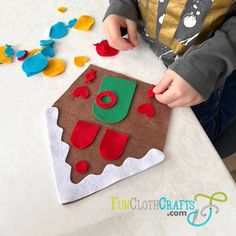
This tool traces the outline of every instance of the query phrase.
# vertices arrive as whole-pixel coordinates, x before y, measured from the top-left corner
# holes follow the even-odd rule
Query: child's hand
[[[156,87],[152,90],[155,94],[155,98],[160,102],[166,104],[170,107],[172,108],[176,107],[191,106],[196,105],[204,101],[203,97],[192,87],[181,77],[175,72],[169,69],[164,73],[163,77]]]
[[[105,33],[110,46],[119,50],[128,50],[138,45],[137,34],[137,25],[135,22],[120,16],[116,15],[110,15],[104,20],[103,25],[104,31]],[[128,39],[124,39],[121,35],[120,27],[121,28],[122,27],[127,28],[128,34]]]

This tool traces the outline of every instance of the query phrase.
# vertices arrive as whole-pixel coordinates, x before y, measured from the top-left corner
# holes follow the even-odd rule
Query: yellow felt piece
[[[67,8],[65,7],[61,7],[57,8],[58,11],[62,13],[63,13],[67,11]]]
[[[49,59],[48,65],[44,70],[43,72],[42,72],[44,76],[51,77],[57,76],[58,75],[64,72],[65,70],[65,64],[63,60],[61,59],[51,59],[50,61]]]
[[[94,23],[94,18],[90,16],[84,15],[80,17],[77,21],[73,28],[79,30],[89,31],[92,26]]]
[[[12,62],[12,58],[11,57],[7,57],[6,53],[5,52],[5,51],[7,47],[5,46],[0,46],[0,63],[4,64],[11,63]]]
[[[35,48],[37,49],[33,49],[28,52],[28,56],[31,56],[41,51],[41,49],[39,48]]]
[[[81,67],[85,64],[84,63],[88,62],[89,58],[84,56],[76,56],[78,57],[74,57],[74,63],[77,67]]]

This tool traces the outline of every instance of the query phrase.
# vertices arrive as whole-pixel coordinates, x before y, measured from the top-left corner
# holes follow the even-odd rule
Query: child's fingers
[[[111,44],[115,45],[117,46],[119,50],[128,50],[132,48],[132,45],[123,38],[122,38],[120,30],[120,24],[117,22],[111,22],[110,26],[109,27],[109,32]]]
[[[160,102],[164,104],[169,104],[174,102],[178,99],[176,95],[176,93],[175,93],[171,90],[167,90],[167,91],[161,94],[155,94],[155,98]]]
[[[137,25],[134,21],[128,20],[126,20],[127,27],[128,33],[128,39],[130,43],[134,46],[137,46],[138,45],[137,34]]]
[[[173,80],[174,79],[169,76],[164,76],[160,81],[156,87],[154,87],[153,92],[157,94],[160,94],[166,91],[169,87],[173,81]]]
[[[119,44],[118,46],[112,39],[109,31],[108,29],[106,32],[106,39],[107,39],[110,46],[118,50],[122,50],[124,49],[120,48]]]
[[[116,49],[120,50],[119,46],[114,43],[113,42],[110,35],[109,31],[107,29],[106,37],[108,42],[110,46]]]

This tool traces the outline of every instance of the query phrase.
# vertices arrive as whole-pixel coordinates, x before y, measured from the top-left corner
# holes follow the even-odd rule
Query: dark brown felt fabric
[[[58,124],[63,130],[62,140],[68,144],[69,144],[70,148],[66,161],[72,167],[71,180],[74,183],[78,183],[89,174],[101,174],[106,165],[111,163],[120,166],[127,157],[141,158],[152,148],[156,148],[163,151],[166,138],[171,109],[167,106],[159,103],[154,98],[148,99],[146,94],[152,85],[136,80],[137,84],[136,89],[128,115],[123,121],[115,124],[109,124],[103,123],[95,118],[92,114],[92,106],[94,102],[103,78],[106,75],[132,80],[134,80],[119,73],[113,72],[90,64],[90,66],[70,87],[55,103],[53,106],[58,108],[59,112]],[[104,133],[106,127],[118,132],[124,133],[129,135],[128,143],[122,156],[117,160],[113,161],[109,161],[102,158],[99,153],[99,145]],[[79,119],[92,122],[99,124],[101,128],[92,145],[85,149],[81,150],[73,147],[70,143],[70,136],[74,127]],[[91,68],[98,72],[96,78],[92,83],[87,85],[91,95],[86,99],[71,96],[72,91],[77,87],[85,84],[84,83],[86,74]],[[141,103],[151,102],[155,108],[156,113],[154,117],[150,118],[137,112],[137,108]],[[78,160],[86,160],[89,164],[89,168],[86,174],[82,174],[76,173],[74,166]]]

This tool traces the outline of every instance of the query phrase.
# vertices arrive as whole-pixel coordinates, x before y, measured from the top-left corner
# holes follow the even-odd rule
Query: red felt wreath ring
[[[99,107],[106,109],[113,107],[116,103],[117,97],[115,93],[109,90],[106,90],[100,93],[96,96],[96,102]],[[110,99],[111,100],[107,103],[103,102],[102,98],[106,97],[107,95]]]

